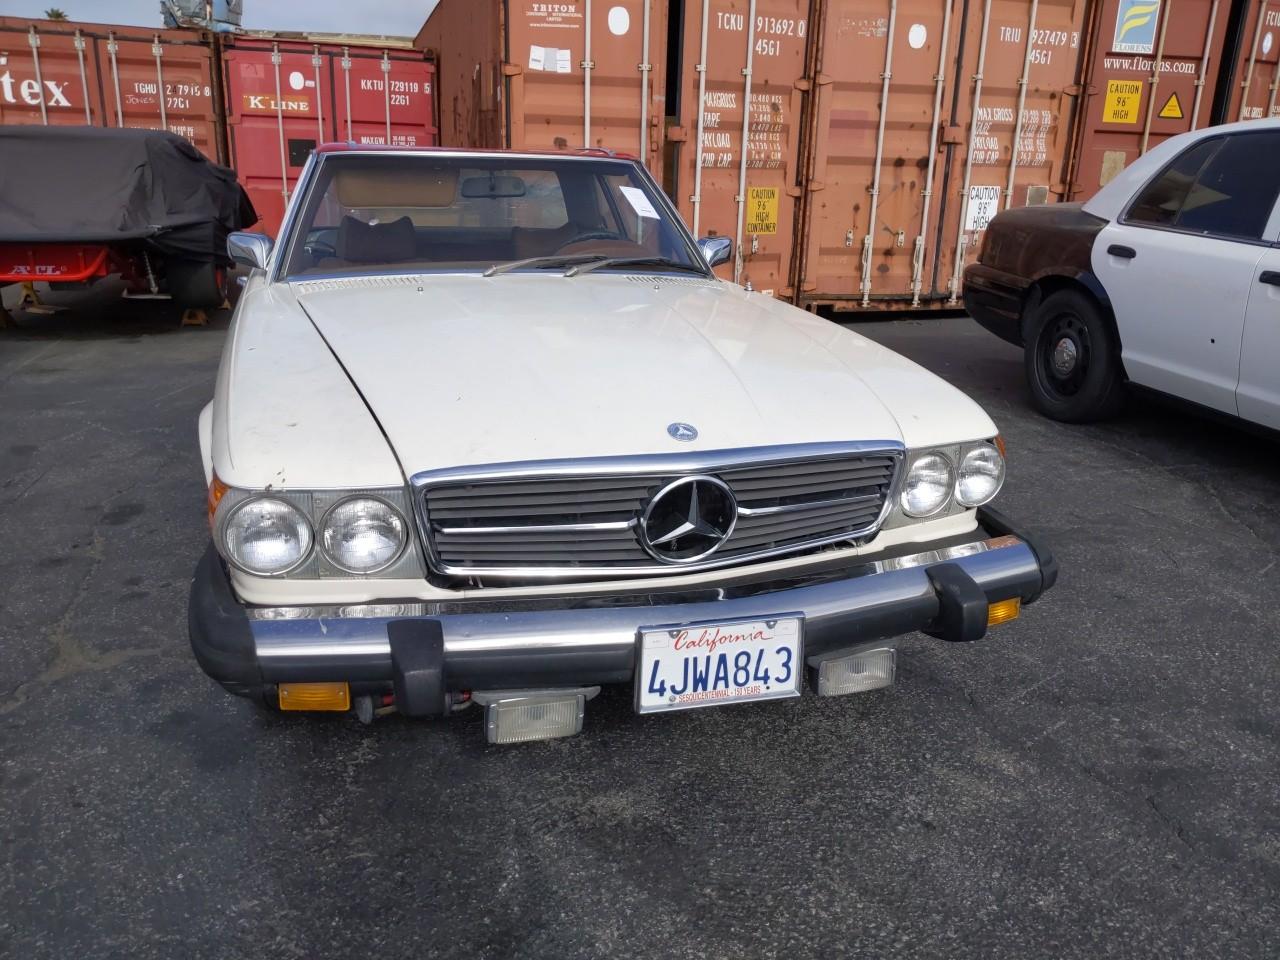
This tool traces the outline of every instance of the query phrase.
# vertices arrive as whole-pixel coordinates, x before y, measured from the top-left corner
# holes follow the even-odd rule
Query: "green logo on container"
[[[1113,51],[1126,53],[1151,54],[1154,48],[1156,30],[1159,17],[1160,0],[1120,0],[1117,12],[1115,33],[1112,47]]]

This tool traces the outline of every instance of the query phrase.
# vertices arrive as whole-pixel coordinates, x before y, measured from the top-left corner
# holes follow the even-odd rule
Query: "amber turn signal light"
[[[1014,620],[1019,616],[1021,600],[1017,597],[1009,599],[990,603],[988,611],[988,627]]]
[[[346,711],[350,709],[350,696],[349,685],[344,682],[324,682],[322,683],[283,683],[278,685],[278,701],[280,710],[307,711]]]
[[[214,472],[208,488],[207,501],[208,521],[212,529],[216,509],[220,501],[230,488]]]

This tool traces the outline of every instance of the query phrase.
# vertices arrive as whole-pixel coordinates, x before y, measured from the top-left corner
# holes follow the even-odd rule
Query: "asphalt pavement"
[[[119,302],[107,290],[0,334],[0,956],[101,958],[526,957],[582,958],[935,957],[957,958],[1272,957],[1280,954],[1280,655],[1274,585],[1280,577],[1280,448],[1275,441],[1145,401],[1109,424],[1067,428],[1030,410],[1018,352],[963,319],[858,323],[854,329],[913,358],[976,397],[1001,425],[1011,460],[1001,510],[1046,537],[1063,564],[1058,588],[979,644],[957,646],[914,635],[902,643],[897,685],[873,694],[636,717],[624,688],[589,703],[584,734],[568,741],[489,748],[476,711],[441,722],[270,714],[227,695],[197,669],[186,640],[187,579],[207,539],[195,417],[210,396],[228,318],[182,330],[169,304]]]

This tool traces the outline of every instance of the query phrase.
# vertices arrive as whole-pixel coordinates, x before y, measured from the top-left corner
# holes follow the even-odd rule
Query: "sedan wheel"
[[[1110,331],[1096,303],[1082,292],[1063,290],[1049,296],[1040,304],[1031,318],[1026,353],[1026,370],[1033,400],[1038,408],[1049,417],[1066,422],[1083,422],[1103,418],[1118,411],[1124,400],[1118,356]]]

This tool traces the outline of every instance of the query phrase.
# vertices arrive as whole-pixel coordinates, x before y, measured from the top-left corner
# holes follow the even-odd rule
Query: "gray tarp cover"
[[[232,170],[209,162],[187,139],[162,131],[76,127],[0,126],[0,242],[70,242],[93,243],[137,241],[162,254],[200,261],[226,261],[226,234],[252,225],[258,218]]]

